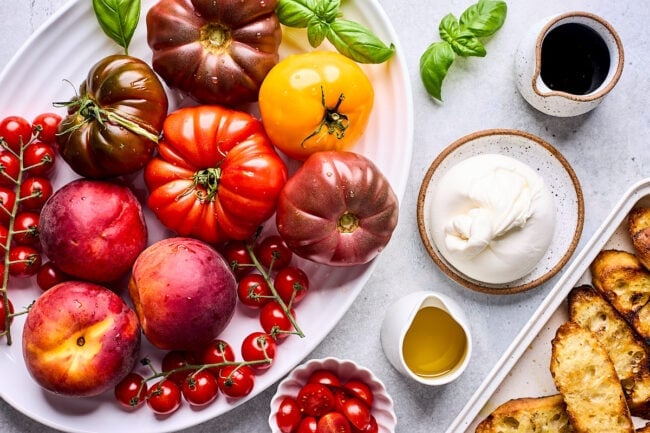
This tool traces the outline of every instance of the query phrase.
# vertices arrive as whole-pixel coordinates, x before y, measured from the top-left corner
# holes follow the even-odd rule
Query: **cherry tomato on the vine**
[[[57,132],[60,121],[61,123],[62,117],[55,113],[48,113],[42,113],[36,116],[32,122],[33,127],[40,130],[38,137],[41,141],[49,144],[55,142]]]
[[[164,379],[149,388],[146,401],[148,405],[155,414],[164,415],[170,414],[178,409],[181,403],[181,391],[178,385],[170,379]]]
[[[282,433],[295,433],[301,421],[302,417],[300,408],[294,398],[286,395],[281,401],[276,416],[276,423]]]
[[[13,210],[15,204],[16,198],[15,192],[10,188],[0,186],[0,206],[4,207],[4,209],[0,209],[0,223],[6,225],[9,223],[10,218],[10,214]]]
[[[37,284],[41,290],[45,291],[57,284],[71,279],[71,277],[58,268],[53,262],[49,261],[42,265],[37,274],[36,278]]]
[[[0,251],[2,251],[2,248],[6,248],[9,231],[7,227],[3,225],[0,225]],[[1,213],[3,211],[1,210],[0,210]]]
[[[12,187],[16,184],[20,171],[20,161],[14,154],[9,151],[4,149],[0,149],[0,184]]]
[[[6,320],[7,316],[14,313],[14,308],[11,300],[7,299],[8,313],[3,300],[0,297],[0,332],[6,332]],[[10,323],[12,322],[13,318],[10,318]]]
[[[292,305],[298,303],[306,296],[309,286],[309,280],[307,275],[302,269],[295,267],[286,267],[279,270],[274,279],[274,286],[278,294],[287,305],[291,301]]]
[[[250,394],[254,386],[254,371],[249,367],[245,365],[229,365],[220,369],[219,374],[217,378],[220,391],[227,396],[237,398],[243,397]]]
[[[258,260],[265,268],[277,271],[289,265],[291,261],[293,254],[284,241],[279,235],[269,235],[256,245],[254,249],[255,254]]]
[[[29,177],[31,178],[24,179],[20,186],[20,203],[25,209],[32,210],[40,210],[49,197],[53,194],[53,188],[49,179],[41,177]]]
[[[9,251],[9,274],[16,277],[27,277],[35,275],[41,267],[42,261],[40,253],[32,247],[23,245],[17,245],[11,247]]]
[[[254,263],[243,240],[239,241],[234,240],[228,242],[221,250],[221,251],[238,281],[239,280],[254,269]]]
[[[268,360],[268,362],[253,365],[257,369],[266,369],[270,367],[275,356],[276,352],[276,342],[271,336],[263,332],[256,331],[250,334],[243,340],[241,350],[242,356],[245,361],[263,361]]]
[[[23,155],[23,165],[27,173],[31,176],[46,176],[53,170],[55,159],[55,152],[53,147],[45,142],[35,141],[25,148]]]
[[[0,136],[7,146],[19,155],[21,146],[29,142],[32,136],[32,125],[25,118],[18,116],[10,116],[0,120]]]
[[[254,308],[259,308],[265,305],[271,301],[273,296],[270,288],[264,277],[260,274],[254,273],[243,276],[238,283],[237,290],[237,294],[240,301],[246,306]]]
[[[12,239],[14,239],[18,244],[31,246],[38,245],[39,241],[39,230],[40,214],[33,212],[26,211],[24,212],[20,212],[15,216],[13,228],[14,232]]]
[[[162,359],[161,366],[163,372],[169,372],[176,369],[184,367],[189,364],[197,364],[195,359],[189,352],[178,350],[171,350],[166,353]],[[183,384],[188,375],[192,373],[192,370],[186,369],[188,370],[181,370],[170,374],[167,378],[180,386]]]
[[[343,414],[336,412],[329,412],[324,415],[318,420],[316,433],[351,433],[351,428],[350,424]]]
[[[218,395],[218,383],[216,378],[208,370],[202,370],[187,376],[182,385],[182,393],[186,401],[195,406],[204,406],[214,401]]]
[[[200,357],[202,364],[220,364],[226,362],[234,362],[235,356],[232,346],[225,341],[220,339],[215,339],[206,347]],[[218,376],[219,372],[222,367],[212,367],[208,369],[213,375]]]
[[[141,375],[131,372],[115,386],[114,395],[119,404],[123,407],[129,409],[134,409],[139,407],[144,403],[148,388],[144,379]]]
[[[265,305],[260,312],[260,323],[264,331],[277,340],[284,339],[294,332],[296,331],[289,318],[281,307],[277,302],[273,301]],[[295,319],[295,311],[291,309],[291,314]]]
[[[300,390],[296,399],[303,413],[311,416],[320,417],[333,410],[335,406],[335,400],[332,391],[325,385],[318,383],[306,383]]]

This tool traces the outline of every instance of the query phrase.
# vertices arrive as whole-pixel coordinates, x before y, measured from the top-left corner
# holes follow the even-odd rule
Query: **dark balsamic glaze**
[[[558,26],[549,31],[542,42],[541,57],[541,77],[543,81],[550,89],[578,95],[583,95],[593,92],[603,83],[609,71],[610,61],[610,55],[605,43],[598,33],[588,26],[577,23],[567,23]]]

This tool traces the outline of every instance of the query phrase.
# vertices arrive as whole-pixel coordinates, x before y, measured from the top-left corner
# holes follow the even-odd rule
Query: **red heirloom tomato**
[[[243,240],[252,236],[260,224],[274,214],[278,196],[287,179],[287,168],[268,140],[260,121],[247,113],[216,106],[194,106],[180,109],[170,114],[163,125],[163,138],[158,147],[159,155],[150,161],[145,168],[144,176],[149,192],[148,205],[164,225],[182,236],[191,236],[210,243],[217,243],[231,239]]]
[[[152,157],[162,124],[167,114],[168,102],[164,88],[154,72],[143,60],[123,55],[112,55],[101,60],[91,68],[85,81],[81,84],[78,96],[63,105],[68,107],[68,115],[59,125],[56,140],[60,154],[73,170],[84,177],[103,178],[118,176],[133,173],[143,167]]]
[[[281,30],[279,22],[274,10],[278,0],[162,0],[152,7],[147,14],[147,41],[153,52],[152,64],[154,69],[168,85],[186,92],[199,102],[232,106],[257,100],[259,87],[268,72],[279,60],[278,48],[281,41]]]
[[[398,219],[398,200],[388,181],[373,162],[360,154],[340,151],[329,151],[313,153],[289,180],[283,189],[278,202],[276,221],[279,233],[293,252],[302,257],[320,263],[337,266],[350,266],[369,262],[383,249],[390,239]]]

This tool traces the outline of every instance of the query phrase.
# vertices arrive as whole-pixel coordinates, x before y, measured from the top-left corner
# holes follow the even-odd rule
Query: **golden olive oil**
[[[445,311],[436,307],[424,307],[417,312],[405,336],[402,350],[406,365],[415,374],[424,377],[436,377],[449,372],[461,363],[466,353],[467,343],[467,337],[461,326]]]

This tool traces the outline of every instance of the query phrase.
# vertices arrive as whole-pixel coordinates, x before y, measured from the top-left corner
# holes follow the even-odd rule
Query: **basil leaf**
[[[312,20],[307,28],[307,34],[310,45],[314,48],[318,47],[323,41],[327,35],[329,28],[328,24],[318,20]]]
[[[441,21],[439,25],[439,33],[441,38],[448,43],[452,43],[453,40],[457,38],[460,33],[460,26],[458,21],[454,15],[450,13],[445,16]]]
[[[340,4],[340,0],[324,0],[317,3],[315,11],[317,16],[323,21],[327,23],[331,23],[338,17]]]
[[[356,22],[343,19],[336,19],[334,22],[330,23],[327,38],[340,53],[359,63],[381,63],[389,59],[395,53],[395,48],[393,44],[387,46],[367,28]]]
[[[275,11],[281,23],[289,27],[304,28],[312,25],[312,20],[318,20],[327,23],[331,22],[337,17],[340,4],[340,0],[278,0]]]
[[[503,26],[507,13],[507,6],[504,1],[494,0],[479,0],[477,3],[467,8],[460,17],[460,25],[463,30],[467,30],[477,37],[485,37],[493,34]]]
[[[465,31],[460,33],[457,37],[450,42],[450,44],[455,53],[463,57],[474,56],[483,57],[487,54],[485,48],[478,38],[468,31]]]
[[[443,81],[447,74],[450,67],[455,59],[455,53],[451,46],[448,42],[442,41],[431,44],[425,51],[420,59],[420,75],[425,88],[430,95],[440,101],[442,101],[441,91]]]
[[[100,25],[105,34],[119,45],[125,49],[125,54],[128,54],[128,47],[138,24],[141,6],[140,0],[93,0],[93,9]]]

